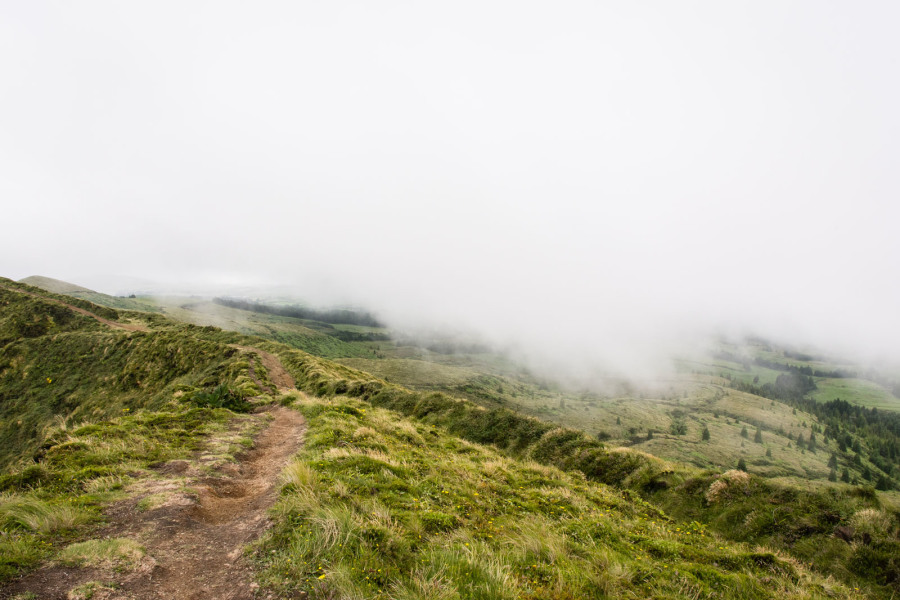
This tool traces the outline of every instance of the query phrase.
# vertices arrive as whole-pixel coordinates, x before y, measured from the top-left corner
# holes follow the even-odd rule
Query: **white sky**
[[[900,4],[893,2],[287,2],[52,2],[0,0],[0,275],[17,278],[39,273],[118,293],[127,278],[186,284],[289,283],[311,297],[350,299],[376,308],[400,323],[451,323],[478,329],[491,338],[541,350],[547,358],[575,355],[623,366],[635,364],[691,332],[717,326],[768,333],[900,358],[900,181]]]

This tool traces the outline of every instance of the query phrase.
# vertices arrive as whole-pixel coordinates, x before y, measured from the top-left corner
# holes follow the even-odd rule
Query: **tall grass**
[[[775,554],[715,539],[700,523],[679,524],[644,503],[624,497],[620,491],[549,466],[505,457],[493,449],[463,441],[425,423],[401,419],[392,413],[350,398],[320,399],[305,397],[296,400],[309,422],[308,440],[299,459],[284,471],[282,495],[273,512],[274,526],[255,549],[264,583],[286,594],[304,592],[320,598],[482,599],[644,597],[769,598],[771,586],[783,589],[785,598],[813,596],[824,579]],[[835,584],[834,598],[855,597],[852,589]]]

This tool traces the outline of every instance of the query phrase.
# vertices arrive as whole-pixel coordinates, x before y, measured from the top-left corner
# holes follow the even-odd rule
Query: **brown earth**
[[[190,461],[171,461],[154,469],[161,476],[144,483],[141,494],[110,506],[106,513],[109,523],[93,535],[93,539],[126,538],[137,540],[146,549],[146,556],[129,571],[122,572],[121,567],[81,568],[50,564],[0,589],[0,598],[12,598],[30,592],[43,600],[72,599],[72,589],[91,580],[111,584],[94,592],[93,600],[245,600],[276,597],[259,589],[254,582],[251,566],[242,554],[246,545],[259,537],[268,525],[267,510],[275,501],[279,486],[278,475],[302,444],[305,422],[299,412],[279,406],[270,406],[250,418],[258,420],[272,419],[255,439],[254,447],[233,463],[223,465],[211,475],[202,471],[199,456]],[[273,355],[246,346],[244,350],[255,352],[269,369],[271,379],[283,390],[293,388],[293,380]],[[155,508],[140,510],[139,501],[151,497],[164,499]]]

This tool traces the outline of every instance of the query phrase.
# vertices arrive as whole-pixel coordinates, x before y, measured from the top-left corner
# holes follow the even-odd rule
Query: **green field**
[[[823,379],[817,379],[818,389],[812,393],[812,397],[818,401],[824,402],[838,398],[862,406],[887,410],[900,411],[900,399],[895,396],[888,390],[876,383],[868,380],[847,378],[835,379]]]

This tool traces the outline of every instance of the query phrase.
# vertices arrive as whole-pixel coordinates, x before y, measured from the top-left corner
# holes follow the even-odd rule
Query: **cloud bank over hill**
[[[900,154],[900,87],[894,73],[900,50],[893,28],[900,10],[893,3],[871,3],[862,8],[819,2],[745,6],[646,3],[614,7],[585,2],[554,4],[499,2],[448,5],[295,3],[36,3],[5,4],[0,10],[0,193],[6,218],[0,246],[0,275],[18,278],[39,273],[114,293],[156,282],[188,290],[287,283],[312,300],[363,303],[404,327],[450,326],[477,330],[489,340],[520,349],[549,365],[574,360],[637,372],[699,332],[751,330],[852,352],[900,358],[898,158]]]

